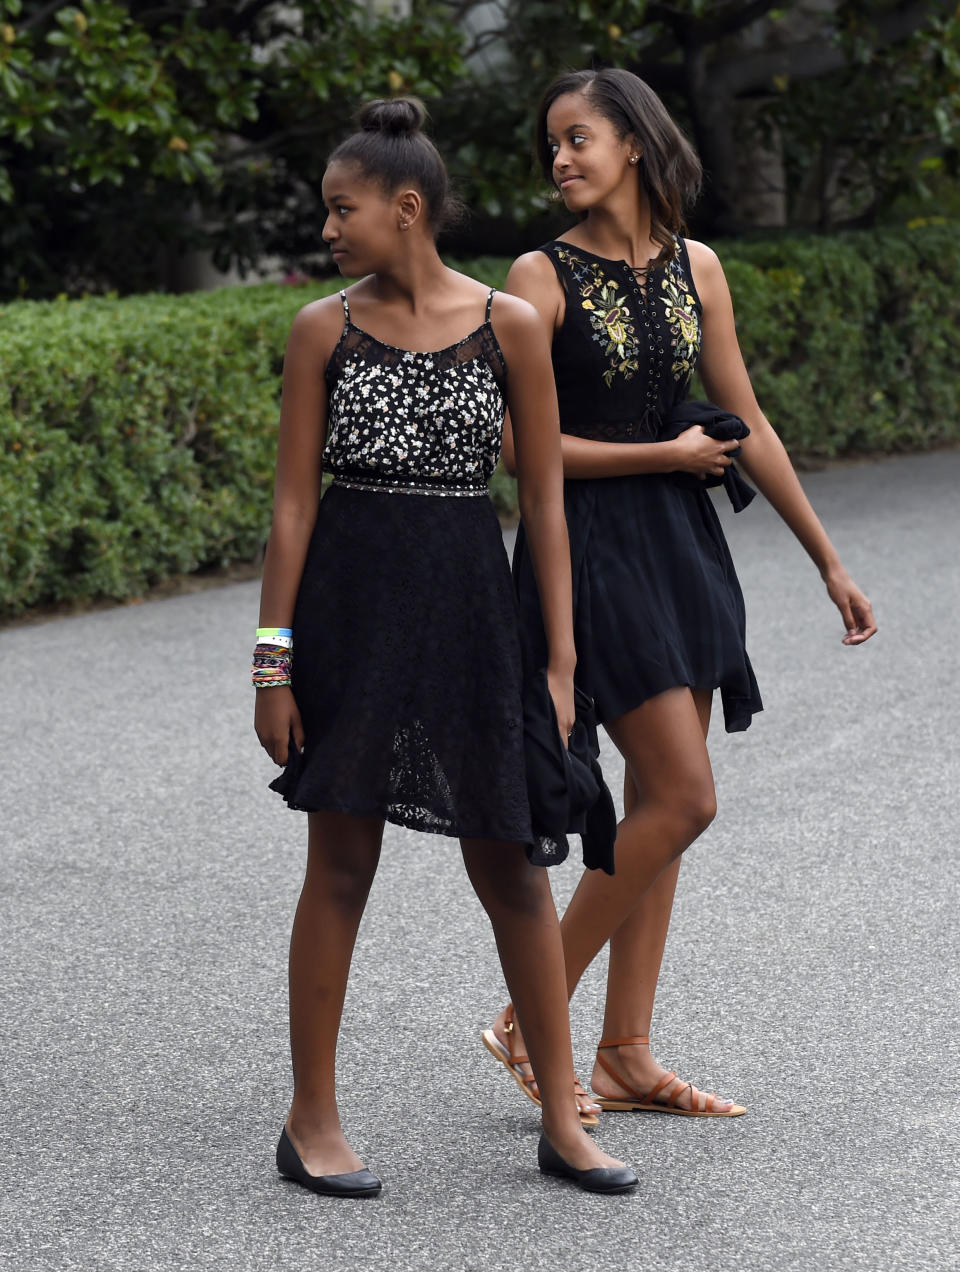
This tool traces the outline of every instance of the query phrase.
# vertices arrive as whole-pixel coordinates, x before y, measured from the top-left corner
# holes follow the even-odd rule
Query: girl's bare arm
[[[703,308],[703,344],[699,369],[709,400],[743,418],[752,432],[743,442],[739,462],[792,531],[818,568],[832,600],[841,612],[845,628],[844,644],[861,644],[877,631],[870,603],[850,577],[805,494],[780,439],[758,405],[740,349],[735,328],[733,306],[722,267],[714,252],[703,244],[688,242],[692,270]]]
[[[576,659],[573,637],[571,568],[563,496],[563,471],[556,392],[546,329],[531,307],[509,296],[499,297],[494,311],[495,329],[508,366],[508,403],[514,425],[514,440],[520,509],[536,575],[549,654],[547,676],[564,740],[574,722],[573,675]]]
[[[265,556],[259,620],[260,627],[291,627],[297,595],[320,500],[323,449],[326,435],[327,394],[324,376],[327,360],[343,326],[341,303],[336,296],[306,306],[293,321],[285,356],[272,523]],[[262,745],[278,764],[286,764],[290,734],[299,748],[303,745],[303,729],[290,687],[272,687],[256,690],[255,727]]]

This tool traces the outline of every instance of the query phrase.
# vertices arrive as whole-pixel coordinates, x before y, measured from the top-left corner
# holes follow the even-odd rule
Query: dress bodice
[[[440,351],[414,352],[386,344],[351,324],[347,295],[341,291],[346,327],[327,365],[328,428],[323,467],[339,482],[357,487],[446,494],[484,493],[500,454],[505,406],[506,366],[489,318],[494,291],[490,291],[484,323],[459,342]]]
[[[675,254],[666,264],[649,269],[643,287],[627,262],[608,259],[557,239],[540,248],[552,262],[565,296],[565,315],[560,329],[555,333],[552,350],[562,432],[598,440],[631,442],[656,440],[658,423],[686,396],[701,350],[701,307],[692,278],[686,244],[677,237]]]

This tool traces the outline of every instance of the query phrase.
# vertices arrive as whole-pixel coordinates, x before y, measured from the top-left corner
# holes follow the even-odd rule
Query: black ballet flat
[[[556,1152],[545,1136],[541,1135],[538,1146],[538,1162],[541,1173],[565,1178],[574,1182],[583,1190],[596,1193],[613,1194],[625,1192],[637,1186],[639,1181],[634,1171],[627,1166],[581,1170],[571,1166]]]
[[[380,1193],[383,1184],[372,1172],[365,1168],[354,1172],[329,1175],[312,1175],[305,1168],[284,1127],[277,1147],[276,1158],[277,1169],[283,1177],[293,1180],[314,1193],[327,1196],[350,1198],[372,1197]]]

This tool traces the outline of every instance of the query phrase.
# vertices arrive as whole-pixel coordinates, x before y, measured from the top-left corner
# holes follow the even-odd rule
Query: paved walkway
[[[608,1115],[596,1136],[639,1169],[643,1185],[634,1197],[594,1199],[536,1175],[533,1109],[480,1047],[479,1034],[504,999],[492,940],[451,842],[391,830],[360,941],[340,1050],[344,1120],[355,1145],[388,1184],[380,1200],[353,1205],[314,1199],[275,1177],[271,1157],[289,1094],[284,958],[302,863],[305,822],[264,789],[272,773],[252,734],[247,668],[258,590],[249,584],[2,632],[0,919],[3,1126],[0,1159],[0,1265],[19,1270],[210,1269],[371,1272],[632,1269],[660,1270],[953,1269],[958,1265],[958,838],[957,649],[960,451],[814,473],[803,479],[851,569],[875,602],[882,633],[864,649],[843,649],[839,622],[807,560],[766,506],[725,519],[747,596],[752,654],[768,710],[745,736],[713,735],[721,815],[685,865],[655,1023],[657,1054],[685,1075],[746,1102],[749,1116],[729,1123]],[[594,968],[574,1001],[575,1051],[587,1075],[601,1017],[602,967]],[[561,903],[578,877],[570,864],[553,879]]]

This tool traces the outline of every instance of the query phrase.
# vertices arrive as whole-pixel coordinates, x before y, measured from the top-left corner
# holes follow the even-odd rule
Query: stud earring
[[[398,224],[401,230],[405,230],[408,228],[408,224],[406,221],[402,221]]]
[[[634,155],[629,157],[629,162],[634,165],[639,161],[639,155]]]

